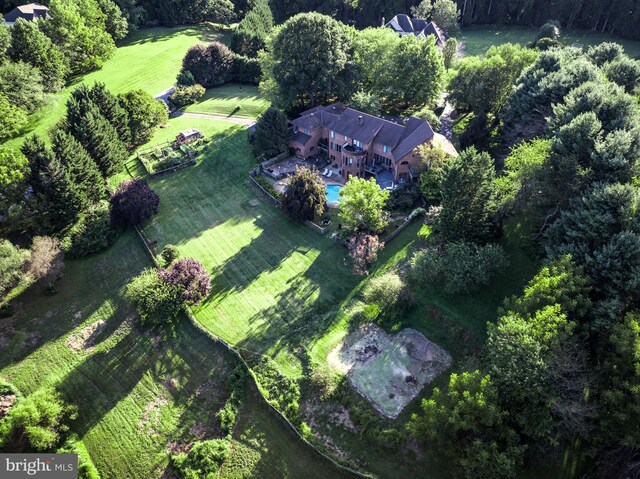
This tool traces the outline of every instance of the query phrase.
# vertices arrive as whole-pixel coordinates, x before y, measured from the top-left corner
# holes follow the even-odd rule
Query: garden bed
[[[185,144],[179,145],[174,142],[166,142],[138,151],[138,158],[149,175],[153,176],[169,172],[172,172],[195,163],[196,148],[200,145],[202,140],[198,140],[187,145]]]

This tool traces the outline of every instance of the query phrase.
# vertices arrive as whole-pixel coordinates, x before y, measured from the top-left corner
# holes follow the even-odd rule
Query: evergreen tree
[[[52,135],[52,149],[55,156],[69,171],[70,175],[81,192],[86,196],[89,203],[94,204],[106,197],[107,193],[105,185],[102,179],[100,171],[96,164],[78,141],[70,134],[62,129],[57,129]]]
[[[289,178],[282,202],[282,206],[285,212],[293,219],[300,222],[307,220],[313,221],[318,218],[324,213],[326,205],[326,187],[317,171],[313,171],[308,168],[296,168],[295,174]]]
[[[29,172],[28,183],[31,187],[34,194],[42,193],[43,187],[40,181],[41,176],[53,159],[53,155],[44,142],[39,136],[34,135],[24,140],[21,150],[29,165]]]
[[[128,154],[124,145],[120,139],[116,130],[100,112],[97,106],[90,100],[79,100],[72,95],[67,104],[67,115],[66,119],[68,131],[74,136],[87,151],[99,168],[105,178],[121,171]]]
[[[89,92],[89,96],[93,102],[97,105],[102,115],[108,120],[118,133],[120,140],[127,145],[131,140],[131,132],[129,126],[129,116],[127,112],[122,106],[115,95],[108,91],[105,84],[96,82]]]
[[[37,22],[28,21],[20,18],[15,23],[12,29],[11,43],[9,53],[12,60],[25,62],[39,69],[42,74],[44,86],[50,91],[57,91],[63,87],[69,68],[69,61],[62,52],[38,27]]]
[[[437,220],[436,228],[446,242],[461,240],[484,242],[495,233],[494,213],[496,208],[495,198],[496,192],[494,183],[495,173],[493,161],[487,153],[481,153],[472,147],[465,150],[457,157],[447,163],[441,185],[442,211]]]
[[[288,132],[288,121],[286,115],[280,110],[274,107],[269,107],[260,117],[256,123],[255,131],[251,133],[249,140],[253,146],[256,153],[265,155],[268,157],[273,157],[287,150],[286,140]]]

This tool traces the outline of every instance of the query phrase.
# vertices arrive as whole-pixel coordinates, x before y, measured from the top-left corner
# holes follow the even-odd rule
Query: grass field
[[[476,27],[465,27],[462,32],[462,41],[465,46],[464,56],[483,55],[491,46],[506,43],[530,44],[535,38],[538,29],[516,26],[480,26]],[[627,54],[632,57],[640,57],[640,42],[621,38],[602,33],[580,30],[563,30],[560,40],[565,44],[570,45],[576,43],[583,44],[585,48],[604,42],[614,41],[623,45]]]
[[[25,134],[32,133],[43,134],[56,123],[64,113],[66,101],[74,87],[81,83],[90,85],[96,82],[104,82],[109,90],[116,94],[135,89],[141,89],[153,95],[157,94],[173,85],[181,66],[182,59],[189,47],[199,42],[224,38],[226,32],[204,25],[187,27],[142,29],[135,32],[119,46],[112,58],[107,61],[101,69],[85,75],[67,88],[55,96],[52,103],[41,111],[38,116],[33,118]],[[9,146],[16,147],[22,143],[22,136],[5,143]]]
[[[242,84],[228,84],[220,87],[209,89],[201,101],[195,104],[188,106],[184,111],[195,113],[200,113],[239,117],[256,118],[269,106],[269,101],[262,96],[257,86]]]

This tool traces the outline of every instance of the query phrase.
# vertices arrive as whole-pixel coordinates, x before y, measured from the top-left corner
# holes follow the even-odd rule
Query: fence
[[[240,361],[248,372],[252,380],[250,384],[268,406],[269,411],[290,428],[306,446],[310,448],[313,452],[329,462],[336,469],[362,479],[375,479],[375,476],[358,471],[342,464],[323,452],[305,438],[295,425],[286,418],[287,417],[265,398],[261,391],[258,380],[254,373],[242,356],[240,352],[225,341],[208,330],[198,322],[189,307],[185,307],[184,310],[190,322],[198,331],[206,336],[214,342],[220,344]],[[135,229],[150,257],[156,267],[160,266],[156,257],[149,247],[146,238],[136,225]]]

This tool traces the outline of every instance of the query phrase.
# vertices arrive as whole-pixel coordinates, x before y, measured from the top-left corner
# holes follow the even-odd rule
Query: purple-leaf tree
[[[209,275],[204,266],[196,260],[191,258],[177,260],[169,269],[161,269],[158,271],[159,277],[169,285],[177,287],[181,290],[182,299],[189,305],[196,305],[209,294],[211,287],[211,280]]]
[[[111,207],[110,219],[112,226],[117,227],[137,226],[142,224],[149,220],[153,215],[157,214],[160,199],[158,195],[151,189],[146,181],[141,179],[125,180],[110,199]]]
[[[384,242],[380,241],[377,235],[372,235],[362,232],[348,240],[348,249],[353,262],[353,273],[356,275],[366,275],[369,266],[376,258],[378,253],[384,246]]]

